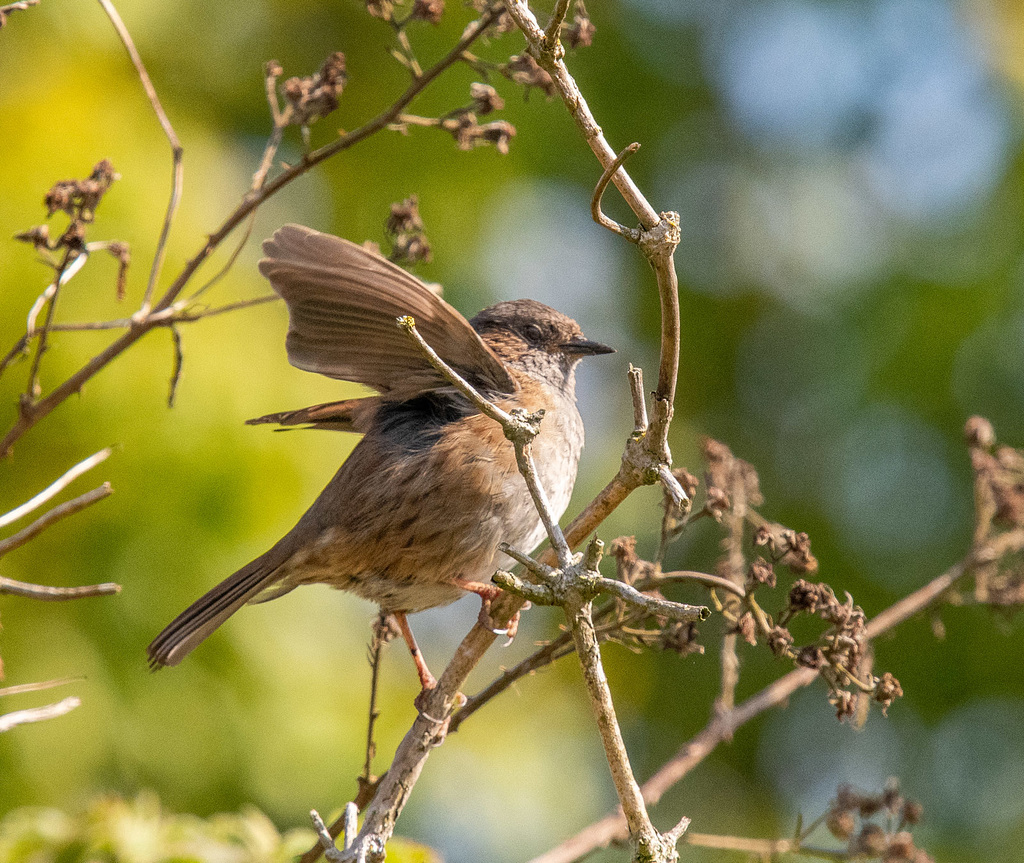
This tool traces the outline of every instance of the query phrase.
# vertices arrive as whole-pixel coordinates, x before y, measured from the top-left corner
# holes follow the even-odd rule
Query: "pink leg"
[[[408,646],[416,667],[423,691],[428,691],[436,687],[436,680],[427,666],[419,649],[404,612],[393,612],[393,615]]]
[[[481,625],[495,634],[509,636],[506,645],[511,644],[517,632],[520,619],[519,610],[514,614],[505,629],[495,628],[494,622],[490,615],[490,603],[504,592],[496,585],[477,582],[457,578],[453,580],[457,586],[467,591],[472,592],[481,597],[482,602],[478,620]]]

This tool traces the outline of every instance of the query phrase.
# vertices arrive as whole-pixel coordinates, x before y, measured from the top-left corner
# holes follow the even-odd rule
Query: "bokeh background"
[[[873,614],[957,560],[969,545],[972,490],[960,429],[972,412],[991,417],[1002,441],[1024,445],[1024,169],[1021,101],[1024,13],[1016,0],[623,0],[594,3],[595,41],[568,61],[613,147],[643,143],[628,168],[657,208],[681,211],[683,239],[678,249],[684,340],[673,444],[677,462],[699,471],[698,437],[712,434],[759,468],[768,516],[811,534],[823,577]],[[111,443],[117,452],[76,489],[110,479],[116,495],[3,560],[4,576],[54,585],[120,581],[122,595],[57,606],[4,597],[0,645],[9,684],[73,675],[84,705],[67,717],[0,737],[0,814],[25,805],[81,809],[97,792],[153,790],[168,808],[204,815],[255,804],[281,828],[304,824],[311,806],[328,812],[352,797],[362,761],[369,672],[364,656],[373,607],[354,597],[312,587],[239,614],[179,667],[151,675],[143,648],[189,601],[270,545],[291,526],[355,443],[349,436],[243,427],[244,418],[354,394],[354,388],[294,370],[284,359],[285,309],[275,304],[203,321],[183,329],[185,361],[176,408],[165,407],[173,353],[168,333],[153,333],[24,438],[0,468],[0,511],[17,505],[81,458]],[[620,353],[586,363],[579,387],[589,440],[573,505],[577,508],[611,476],[629,428],[626,363],[656,372],[657,301],[653,281],[636,250],[589,222],[588,201],[599,171],[560,103],[494,78],[518,132],[509,154],[460,151],[439,131],[386,132],[312,171],[261,209],[251,243],[208,299],[214,304],[263,294],[256,242],[286,220],[378,242],[389,203],[416,192],[436,258],[417,270],[467,314],[500,299],[531,296],[563,309]],[[858,732],[836,722],[819,686],[742,730],[663,801],[654,817],[665,828],[686,812],[698,831],[788,836],[798,812],[814,818],[841,781],[876,789],[892,774],[926,807],[919,842],[943,861],[1019,861],[1024,828],[1024,671],[1020,622],[978,609],[943,610],[944,642],[919,618],[878,646],[879,666],[899,676],[907,696]],[[405,88],[407,74],[388,54],[392,33],[353,0],[124,1],[119,4],[185,148],[186,189],[165,268],[166,283],[245,192],[269,129],[261,66],[276,57],[289,75],[312,73],[330,51],[346,52],[350,80],[340,110],[314,130],[315,143],[371,118]],[[0,237],[42,222],[44,190],[108,157],[120,173],[90,237],[128,240],[135,260],[125,307],[114,302],[114,262],[97,258],[67,287],[60,320],[117,318],[140,299],[170,185],[169,151],[114,32],[97,3],[45,0],[0,31]],[[576,669],[569,660],[528,680],[480,713],[433,755],[398,830],[434,846],[450,861],[528,859],[607,811],[615,801]],[[638,655],[608,647],[609,675],[637,772],[644,778],[705,722],[716,690],[718,622],[703,626],[706,656]],[[13,344],[49,274],[25,244],[0,241],[0,347]],[[399,644],[385,659],[378,771],[412,719],[416,677]],[[472,598],[413,619],[428,661],[440,669],[478,610]],[[558,630],[556,615],[532,610],[514,646],[490,652],[467,688],[474,690]],[[657,492],[638,492],[601,531],[606,540],[629,532],[651,554],[660,515]],[[52,386],[107,343],[105,334],[60,334],[44,360],[43,386]],[[425,64],[447,51],[472,14],[453,2],[440,26],[412,27],[413,44]],[[464,104],[476,72],[456,67],[411,109],[428,117]],[[715,527],[703,524],[672,549],[668,566],[709,569],[717,555]],[[744,647],[743,698],[785,669]],[[27,364],[0,378],[0,425],[12,423]],[[499,62],[522,48],[514,34],[479,50]],[[4,711],[47,701],[45,693],[5,700]],[[629,215],[611,193],[606,207],[622,220]],[[688,850],[688,860],[724,858]]]

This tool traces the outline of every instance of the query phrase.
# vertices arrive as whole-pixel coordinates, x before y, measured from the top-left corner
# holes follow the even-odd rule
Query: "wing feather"
[[[412,315],[422,336],[446,362],[476,386],[495,392],[512,392],[516,387],[505,365],[482,340],[466,319],[416,278],[383,257],[340,238],[297,225],[285,225],[263,244],[264,257],[258,268],[288,305],[290,321],[286,344],[289,361],[298,368],[371,386],[389,399],[404,399],[449,385],[394,322],[398,316]]]

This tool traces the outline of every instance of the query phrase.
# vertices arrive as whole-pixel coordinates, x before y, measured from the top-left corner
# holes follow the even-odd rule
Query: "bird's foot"
[[[490,612],[492,601],[503,593],[502,589],[496,585],[470,581],[456,578],[455,583],[463,589],[477,594],[481,599],[481,606],[478,618],[479,624],[496,635],[506,636],[507,640],[503,646],[507,647],[512,644],[518,629],[520,618],[520,611],[516,611],[505,627],[498,627]],[[526,602],[520,610],[528,609],[531,603]]]

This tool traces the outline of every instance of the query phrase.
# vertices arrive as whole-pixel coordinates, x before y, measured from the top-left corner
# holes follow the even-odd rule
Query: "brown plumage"
[[[300,368],[372,386],[380,395],[269,415],[252,421],[360,432],[365,435],[318,498],[285,538],[187,608],[148,647],[152,666],[175,665],[243,604],[282,595],[300,584],[323,583],[357,593],[397,615],[426,688],[433,682],[416,650],[404,614],[452,602],[469,589],[488,599],[497,589],[488,583],[493,570],[511,563],[496,550],[500,540],[531,550],[544,536],[539,519],[516,465],[513,449],[496,423],[479,413],[429,363],[395,323],[397,316],[412,315],[420,332],[446,362],[501,407],[546,411],[533,451],[539,473],[557,517],[569,503],[584,433],[575,403],[574,370],[582,356],[612,351],[585,338],[576,322],[532,299],[498,303],[469,321],[401,268],[351,242],[290,224],[265,243],[260,269],[288,305],[290,322],[286,344],[290,362]]]

